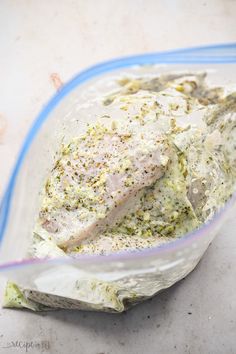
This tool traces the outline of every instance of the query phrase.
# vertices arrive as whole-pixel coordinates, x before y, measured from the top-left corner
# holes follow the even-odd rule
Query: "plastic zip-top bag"
[[[212,216],[207,208],[200,205],[196,214],[206,210],[206,221],[190,230],[187,227],[189,219],[184,222],[186,232],[165,242],[136,250],[118,250],[106,254],[86,252],[69,255],[63,247],[53,247],[55,239],[48,237],[53,227],[51,223],[45,234],[46,242],[42,236],[41,248],[37,252],[37,257],[32,256],[33,238],[41,237],[35,226],[42,207],[42,190],[56,162],[62,143],[65,150],[74,138],[85,136],[89,126],[96,127],[101,120],[108,122],[111,115],[123,118],[129,109],[125,106],[136,97],[144,100],[150,81],[162,77],[147,99],[152,98],[162,89],[172,90],[174,86],[179,93],[183,90],[182,83],[177,88],[179,72],[191,77],[193,73],[204,77],[211,87],[225,87],[229,98],[236,86],[236,44],[226,44],[134,56],[102,63],[82,72],[64,86],[49,102],[36,119],[25,140],[1,203],[0,216],[0,269],[9,281],[5,292],[4,307],[23,307],[38,311],[61,308],[94,310],[112,312],[121,312],[169,287],[184,277],[194,269],[229,214],[232,210],[236,198],[234,194],[223,207],[217,208],[217,198]],[[196,89],[196,96],[203,108],[208,104],[214,109],[217,90],[208,95],[207,90],[202,97]],[[120,92],[124,92],[119,102],[122,107],[122,115],[112,103],[118,97]],[[185,112],[179,113],[179,105],[171,101],[172,108],[176,113],[177,120],[184,116]],[[147,228],[142,242],[152,241],[152,228]],[[163,230],[164,221],[157,214],[158,222],[152,219],[152,225],[158,225],[159,229]],[[145,149],[153,149],[151,142],[153,132],[150,132]],[[176,147],[184,143],[179,136],[175,141]],[[172,184],[178,192],[178,175]],[[145,213],[145,222],[149,223],[150,213]],[[143,115],[141,119],[149,115],[142,106]],[[172,219],[174,224],[179,212],[175,212]],[[163,167],[171,157],[161,160]],[[139,160],[139,172],[144,167]],[[192,190],[192,196],[197,190],[196,185]],[[151,187],[145,179],[145,188]],[[187,133],[188,128],[183,128],[183,134]],[[228,110],[232,123],[232,112]],[[231,125],[231,132],[236,127]],[[85,192],[84,199],[89,198]],[[91,134],[91,142],[95,139]],[[138,145],[137,140],[132,146]],[[166,183],[165,189],[171,184]],[[113,122],[112,130],[116,128]],[[161,98],[166,99],[164,93]],[[193,198],[193,205],[197,200]],[[170,81],[164,80],[167,76]],[[68,222],[69,227],[74,227]],[[216,135],[215,140],[220,136]]]

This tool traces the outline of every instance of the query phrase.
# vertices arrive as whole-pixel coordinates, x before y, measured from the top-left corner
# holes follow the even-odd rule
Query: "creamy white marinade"
[[[121,90],[103,99],[105,120],[98,120],[96,125],[89,126],[85,134],[70,141],[67,145],[63,145],[45,187],[40,215],[35,231],[35,238],[33,252],[36,257],[51,254],[106,254],[123,250],[132,250],[155,246],[168,242],[191,231],[210,218],[226,201],[232,193],[235,177],[233,142],[229,143],[226,151],[227,132],[232,132],[228,125],[233,126],[234,122],[225,122],[225,127],[219,129],[217,125],[217,117],[224,117],[228,111],[236,109],[234,95],[226,95],[223,88],[208,88],[205,82],[205,74],[194,74],[179,75],[171,74],[148,80],[144,78],[136,79],[127,78],[120,80]],[[113,106],[120,111],[120,116],[114,118],[108,109]]]
[[[67,257],[83,254],[100,254],[104,255],[115,252],[139,249],[156,246],[172,241],[199,227],[203,223],[211,219],[215,212],[221,208],[233,193],[236,176],[236,155],[235,151],[236,131],[236,94],[224,88],[207,86],[205,74],[196,74],[189,73],[164,75],[156,78],[123,78],[119,81],[120,89],[103,98],[104,113],[95,124],[89,126],[83,135],[74,137],[69,143],[62,145],[43,189],[42,204],[38,220],[34,232],[34,239],[29,251],[36,258],[61,255]],[[85,290],[78,295],[79,299],[83,298],[89,309],[103,295],[105,299],[103,305],[96,305],[99,310],[108,306],[120,312],[125,308],[120,293],[125,290],[108,283],[84,278],[78,285]],[[41,303],[32,294],[28,297],[24,294],[23,306],[33,307],[29,299]],[[10,285],[7,293],[12,292],[20,298],[20,291]],[[100,293],[90,298],[96,287]],[[126,298],[136,297],[135,293],[129,293]],[[46,301],[41,299],[43,305]]]

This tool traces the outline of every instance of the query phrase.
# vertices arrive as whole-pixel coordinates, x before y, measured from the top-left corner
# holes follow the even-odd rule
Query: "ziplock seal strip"
[[[236,43],[223,44],[179,49],[171,51],[167,51],[127,57],[108,61],[102,63],[91,67],[75,76],[72,80],[65,84],[59,92],[55,95],[52,98],[38,116],[33,124],[26,137],[12,173],[5,193],[0,206],[0,246],[3,239],[8,219],[11,202],[16,180],[22,164],[29,149],[40,128],[46,120],[49,114],[58,104],[62,99],[78,86],[92,78],[117,69],[138,65],[169,64],[225,64],[236,63]],[[182,243],[187,239],[205,229],[208,225],[204,224],[201,228],[190,233],[184,237],[169,244],[147,250],[157,252],[165,249],[169,249],[172,244]],[[144,250],[135,252],[135,255],[142,254],[147,254]],[[226,209],[228,202],[220,212],[221,213]],[[122,256],[122,252],[115,255]],[[219,213],[212,218],[216,219]],[[236,200],[236,194],[232,198]],[[90,259],[92,256],[86,256]],[[214,222],[211,219],[210,223]]]

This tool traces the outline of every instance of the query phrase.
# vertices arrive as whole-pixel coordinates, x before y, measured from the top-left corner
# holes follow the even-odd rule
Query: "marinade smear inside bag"
[[[106,255],[123,251],[135,251],[168,243],[198,228],[205,222],[209,221],[231,196],[235,188],[236,168],[235,141],[236,137],[236,93],[230,92],[224,87],[211,87],[206,84],[206,73],[172,73],[156,77],[120,77],[117,91],[105,95],[100,99],[103,112],[95,124],[89,124],[84,135],[76,136],[67,143],[62,143],[48,177],[42,189],[41,207],[32,237],[32,242],[28,253],[35,258],[62,256],[66,258],[81,255]],[[5,299],[5,307],[25,307],[35,310],[62,308],[83,309],[120,312],[173,284],[174,277],[170,270],[166,277],[154,272],[147,275],[145,285],[140,285],[143,277],[142,273],[125,276],[115,276],[110,280],[68,266],[60,268],[35,279],[36,289],[26,289],[20,285],[9,283],[6,290]],[[183,266],[182,275],[188,272]]]

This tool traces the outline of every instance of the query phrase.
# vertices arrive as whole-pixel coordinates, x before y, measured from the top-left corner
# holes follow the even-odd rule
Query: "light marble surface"
[[[236,40],[236,0],[222,0],[201,1],[169,0],[164,1],[146,0],[103,0],[97,1],[87,0],[51,0],[47,1],[21,0],[0,0],[0,7],[0,75],[1,79],[0,94],[0,196],[3,191],[23,139],[31,123],[43,105],[55,91],[51,75],[56,72],[64,83],[82,69],[103,60],[125,55],[190,46],[214,43],[231,42]],[[150,301],[135,308],[126,314],[118,315],[62,311],[48,314],[40,314],[11,310],[0,310],[0,353],[47,353],[110,354],[125,353],[136,354],[149,353],[232,354],[236,353],[236,221],[233,217],[222,230],[195,271],[183,281]],[[17,340],[21,341],[16,348],[4,348]],[[38,342],[33,347],[23,348],[24,342]],[[2,293],[3,280],[0,284]]]

